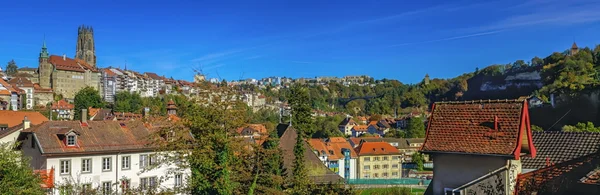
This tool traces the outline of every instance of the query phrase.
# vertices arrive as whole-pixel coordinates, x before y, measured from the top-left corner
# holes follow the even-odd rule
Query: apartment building
[[[355,150],[359,157],[357,167],[358,167],[357,176],[358,179],[389,179],[400,178],[402,174],[402,162],[401,157],[402,153],[396,148],[388,143],[382,142],[362,142]]]

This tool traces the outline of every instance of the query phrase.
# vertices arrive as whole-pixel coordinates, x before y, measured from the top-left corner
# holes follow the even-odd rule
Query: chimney
[[[63,61],[66,61],[66,54],[63,54]]]
[[[86,123],[87,121],[87,109],[82,109],[81,112],[81,121],[82,123]]]
[[[23,130],[30,128],[31,122],[29,121],[27,116],[25,116],[23,122]]]

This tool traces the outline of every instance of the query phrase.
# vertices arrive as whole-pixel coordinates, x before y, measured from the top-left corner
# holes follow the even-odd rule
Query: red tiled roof
[[[155,73],[147,72],[143,73],[148,76],[150,78],[156,80],[162,80],[162,77],[161,77]]]
[[[259,134],[267,135],[267,130],[265,126],[262,124],[248,124],[244,126],[237,129],[237,133],[240,134],[241,134],[244,129],[250,129]]]
[[[104,69],[104,71],[108,77],[109,76],[112,77],[116,75],[116,73],[115,73],[109,69]]]
[[[360,156],[365,155],[385,155],[396,154],[400,154],[400,151],[396,148],[388,143],[384,142],[364,142],[359,145],[359,146],[355,148],[355,150]]]
[[[7,124],[9,128],[17,125],[21,124],[24,119],[25,115],[31,123],[31,125],[36,125],[49,120],[45,116],[38,112],[19,111],[1,110],[0,111],[0,124]]]
[[[511,100],[479,100],[481,101],[449,102],[435,103],[433,107],[433,112],[430,118],[425,142],[421,150],[424,152],[445,152],[475,154],[484,154],[514,156],[517,160],[523,150],[535,158],[535,149],[532,142],[527,103],[526,101]]]
[[[56,110],[72,110],[74,107],[74,105],[69,103],[63,99],[64,100],[60,100],[57,102],[53,102],[51,108],[51,109]]]
[[[42,88],[39,84],[35,83],[34,86],[34,92],[37,93],[53,93],[52,89],[50,88]]]
[[[89,71],[95,72],[98,70],[86,62],[80,59],[74,59],[66,57],[64,58],[60,56],[53,55],[49,57],[49,62],[55,66],[57,70],[62,70],[80,72],[84,72],[87,70],[91,70]]]
[[[335,160],[342,159],[346,156],[342,153],[342,149],[346,148],[350,151],[350,155],[353,159],[354,158],[358,157],[356,153],[351,146],[344,138],[340,137],[333,137],[328,140],[327,140],[315,138],[309,140],[309,143],[313,149],[319,151],[317,152],[321,153],[321,151],[325,151],[327,155],[329,160]],[[329,153],[333,151],[333,154]]]
[[[0,86],[4,87],[4,89],[5,87],[7,91],[8,89],[8,94],[9,96],[11,92],[17,92],[17,90],[16,90],[11,86],[13,85],[11,85],[3,80],[3,79],[0,78]]]
[[[36,174],[39,174],[42,181],[41,187],[45,189],[49,189],[54,188],[54,168],[49,169],[51,170],[34,170],[35,175]]]
[[[366,125],[358,125],[353,127],[354,130],[359,132],[366,131],[368,130],[368,126]]]
[[[48,121],[41,124],[22,131],[24,133],[31,133],[35,134],[40,146],[43,150],[43,155],[49,154],[90,153],[96,153],[120,151],[140,151],[153,150],[154,148],[149,146],[151,130],[145,127],[141,121],[87,121],[87,126],[83,125],[78,121]],[[61,139],[61,133],[68,132],[72,130],[78,133],[77,140],[77,147],[68,147]]]
[[[34,85],[28,78],[22,77],[15,77],[7,82],[15,87],[29,87],[33,88],[34,86]]]

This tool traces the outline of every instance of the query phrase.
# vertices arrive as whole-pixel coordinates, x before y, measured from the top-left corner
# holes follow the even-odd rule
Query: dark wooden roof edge
[[[487,100],[479,100],[461,101],[447,101],[435,102],[435,104],[466,104],[485,103],[521,103],[527,100],[515,99],[497,99],[493,100],[489,99]]]
[[[58,157],[75,156],[88,155],[109,154],[114,154],[118,153],[123,154],[129,153],[144,152],[152,152],[159,148],[153,147],[148,147],[146,148],[133,149],[113,150],[96,151],[76,152],[71,152],[51,153],[46,153],[42,154],[42,156],[49,157]]]

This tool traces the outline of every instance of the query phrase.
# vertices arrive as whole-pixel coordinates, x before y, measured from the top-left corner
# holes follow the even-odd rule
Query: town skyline
[[[0,49],[0,60],[9,61],[14,58],[19,67],[36,67],[37,57],[44,35],[50,54],[75,57],[76,27],[83,24],[95,27],[98,67],[123,67],[127,63],[128,68],[138,71],[163,73],[178,79],[192,80],[193,74],[192,68],[201,68],[211,77],[220,77],[230,81],[241,78],[262,78],[273,76],[300,78],[310,78],[320,76],[368,75],[378,79],[386,78],[399,80],[405,83],[418,83],[426,73],[433,78],[450,78],[493,64],[506,64],[518,59],[528,60],[535,56],[543,57],[553,51],[564,51],[575,41],[581,47],[592,47],[599,41],[592,35],[598,27],[599,14],[590,11],[598,7],[597,3],[585,1],[570,2],[555,4],[532,1],[522,3],[512,2],[498,2],[476,3],[467,1],[458,3],[427,2],[408,6],[384,2],[380,4],[346,5],[333,3],[312,7],[302,4],[292,8],[284,4],[268,3],[232,6],[207,3],[202,5],[190,2],[181,2],[162,6],[164,13],[179,10],[184,19],[159,14],[151,17],[140,17],[160,7],[156,3],[148,2],[138,12],[125,12],[127,5],[114,5],[92,4],[84,6],[96,6],[102,9],[85,13],[83,8],[76,5],[63,6],[53,5],[56,9],[49,9],[20,2],[11,2],[8,6],[14,9],[2,13],[5,19],[1,24],[14,27],[14,32],[8,32],[0,41],[4,42]],[[54,18],[50,21],[65,21],[60,24],[41,20],[35,29],[28,23],[35,18],[50,15]],[[81,17],[74,18],[53,14],[53,10],[59,11],[66,9]],[[14,12],[33,12],[34,16],[22,18],[6,17]],[[101,13],[111,15],[100,20],[91,17]],[[219,11],[234,11],[235,15],[221,15]],[[493,11],[499,5],[513,9]],[[535,13],[527,14],[530,9],[541,10]],[[251,14],[259,10],[263,13],[259,15]],[[372,9],[366,10],[360,8],[365,6]],[[399,71],[377,71],[391,69]],[[437,28],[435,32],[426,29]],[[547,17],[551,13],[558,16]],[[449,23],[461,19],[459,23]]]

